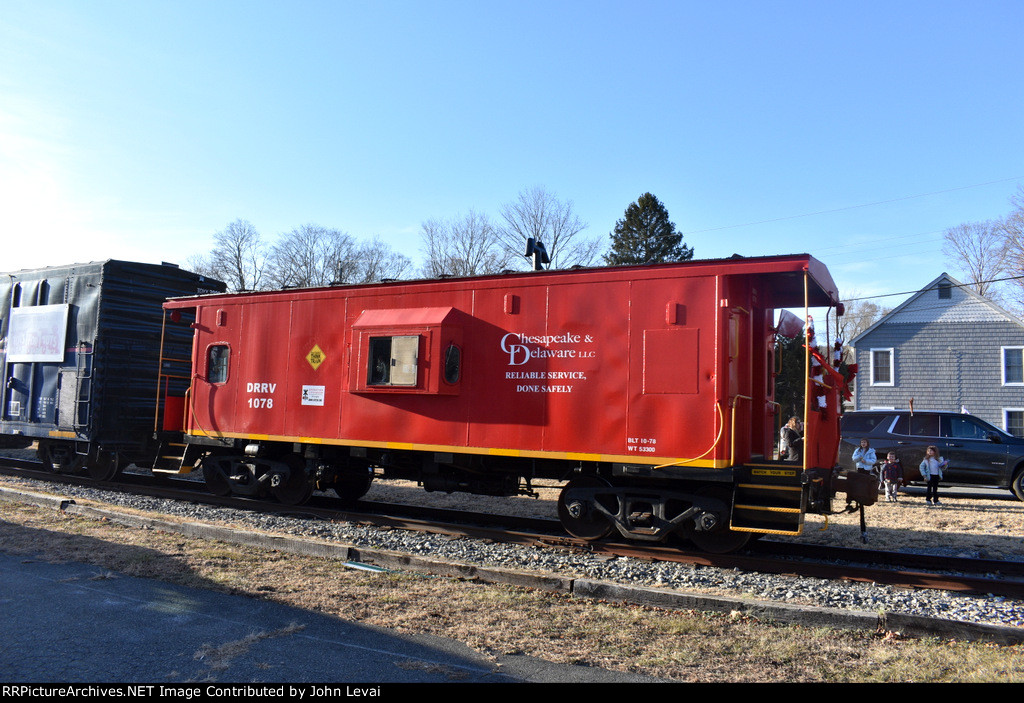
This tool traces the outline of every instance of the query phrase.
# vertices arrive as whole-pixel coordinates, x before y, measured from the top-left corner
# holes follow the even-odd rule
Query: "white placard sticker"
[[[304,385],[302,388],[302,394],[301,405],[324,406],[325,390],[325,386]]]

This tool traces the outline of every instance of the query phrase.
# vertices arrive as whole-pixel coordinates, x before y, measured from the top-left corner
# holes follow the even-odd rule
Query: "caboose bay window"
[[[367,385],[375,386],[416,386],[418,379],[418,366],[419,336],[406,336],[371,337],[369,342]]]
[[[460,391],[462,326],[469,317],[452,307],[420,307],[416,308],[388,308],[363,310],[352,324],[352,342],[358,361],[349,367],[349,389],[355,393],[392,394],[458,395]]]

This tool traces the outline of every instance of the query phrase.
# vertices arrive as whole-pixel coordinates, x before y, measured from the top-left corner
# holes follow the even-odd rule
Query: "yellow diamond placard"
[[[322,363],[326,360],[326,356],[322,350],[320,349],[318,345],[314,345],[314,346],[305,357],[307,361],[312,367],[316,371]]]

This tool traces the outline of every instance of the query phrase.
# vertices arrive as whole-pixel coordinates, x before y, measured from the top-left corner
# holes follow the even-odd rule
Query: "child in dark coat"
[[[899,486],[904,482],[904,476],[902,464],[897,458],[894,452],[889,452],[886,460],[881,468],[881,478],[884,485],[885,495],[887,502],[898,502],[897,496]]]

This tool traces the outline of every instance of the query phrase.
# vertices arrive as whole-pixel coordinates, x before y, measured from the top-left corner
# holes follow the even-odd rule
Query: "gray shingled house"
[[[854,410],[907,409],[912,398],[916,409],[960,412],[964,410],[1018,436],[1024,436],[1024,322],[944,273],[851,341],[860,370],[854,382]]]

